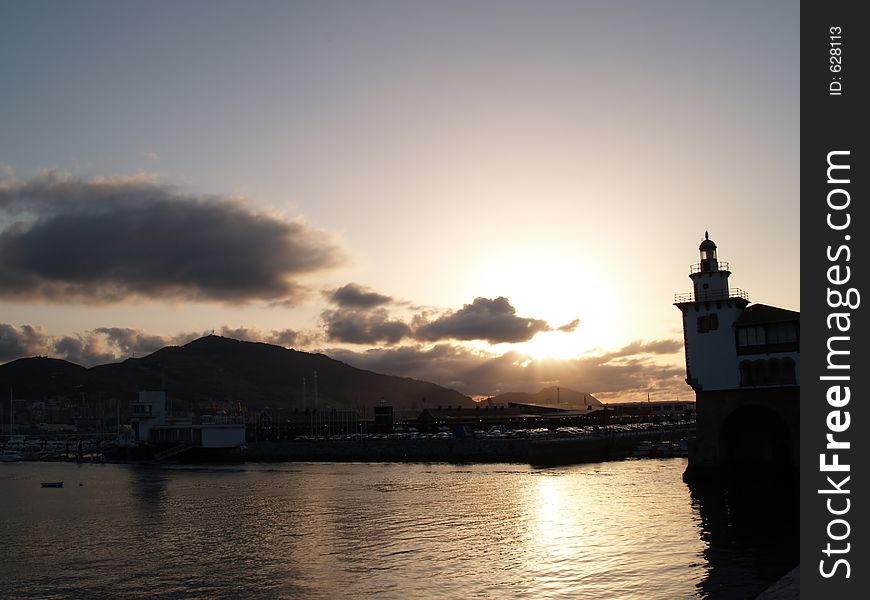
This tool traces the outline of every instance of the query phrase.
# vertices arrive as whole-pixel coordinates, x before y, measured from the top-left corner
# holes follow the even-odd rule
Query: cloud
[[[323,293],[331,302],[343,308],[350,308],[367,309],[391,303],[393,299],[389,296],[380,294],[369,288],[361,286],[355,283],[349,283],[344,286],[337,289]]]
[[[160,161],[160,156],[156,153],[152,151],[148,151],[140,153],[140,157],[148,161],[155,162]]]
[[[676,340],[658,340],[646,343],[637,341],[609,353],[566,360],[536,359],[516,351],[499,354],[483,352],[454,344],[442,343],[430,348],[420,345],[373,349],[363,352],[340,349],[326,350],[328,355],[358,367],[384,373],[419,378],[440,383],[469,395],[494,395],[509,391],[537,391],[546,386],[557,385],[595,394],[606,398],[627,400],[645,398],[648,392],[660,398],[684,398],[692,393],[684,381],[685,371],[683,367],[655,362],[649,354],[680,345]]]
[[[514,343],[528,341],[539,332],[552,330],[545,320],[518,317],[515,309],[505,297],[490,299],[478,297],[471,304],[467,304],[461,309],[443,315],[433,321],[425,322],[424,318],[417,319],[415,333],[418,339],[426,341],[435,341],[448,339],[463,340],[485,340],[492,344],[503,343]]]
[[[557,328],[557,331],[568,333],[574,332],[577,328],[581,320],[578,318]]]
[[[184,332],[168,336],[145,332],[141,329],[118,327],[103,327],[61,336],[49,336],[43,328],[25,325],[19,327],[0,322],[0,363],[20,358],[41,355],[61,358],[85,366],[116,362],[131,357],[142,357],[167,346],[180,346],[212,332]],[[322,337],[313,332],[287,329],[266,331],[253,328],[223,326],[215,332],[223,336],[246,341],[263,342],[286,347],[305,346],[321,341]]]
[[[159,336],[151,336],[137,330],[121,328],[103,328],[91,331],[56,337],[47,334],[42,327],[23,325],[19,327],[0,322],[0,363],[20,358],[35,356],[48,356],[60,358],[86,366],[116,361],[136,353],[142,354],[153,351],[168,344],[170,340]]]
[[[49,353],[51,346],[50,339],[42,328],[28,325],[17,327],[10,324],[0,323],[0,362],[4,362],[25,356],[45,355]]]
[[[663,339],[645,343],[641,341],[635,341],[625,346],[620,349],[604,355],[610,360],[624,357],[648,354],[672,354],[683,350],[683,341],[675,339]]]
[[[107,345],[113,349],[112,355],[115,359],[119,357],[142,356],[152,353],[168,345],[178,345],[186,343],[202,335],[197,333],[185,333],[169,337],[154,334],[150,334],[138,329],[114,327],[105,327],[93,330],[92,334],[102,334]],[[99,336],[81,334],[90,338]],[[94,362],[90,358],[87,362]]]
[[[309,332],[302,332],[290,329],[265,331],[254,328],[246,328],[244,327],[232,328],[224,326],[219,330],[219,335],[243,341],[262,342],[285,347],[302,346],[308,345],[318,337]]]
[[[545,320],[519,317],[508,299],[504,297],[493,299],[478,297],[471,303],[456,311],[447,311],[433,317],[434,309],[423,309],[408,320],[391,316],[384,305],[397,304],[408,307],[403,303],[396,303],[393,298],[355,283],[349,283],[342,287],[323,292],[325,297],[339,308],[322,311],[321,317],[327,341],[361,344],[375,344],[383,342],[392,345],[406,338],[427,342],[435,342],[447,340],[485,340],[492,344],[527,341],[539,332],[552,330]],[[579,323],[579,319],[558,329],[565,332],[573,331]]]
[[[403,321],[390,319],[388,312],[383,307],[371,310],[340,309],[322,311],[321,317],[327,338],[329,341],[359,344],[373,344],[383,342],[390,344],[395,344],[404,338],[412,336],[412,331],[409,325]]]
[[[484,340],[494,344],[498,343],[527,341],[539,332],[552,330],[545,320],[517,317],[516,311],[507,298],[490,299],[479,297],[459,310],[445,312],[434,318],[430,317],[431,311],[425,310],[412,317],[410,323],[400,318],[391,317],[384,305],[394,303],[393,298],[355,283],[350,283],[342,287],[322,293],[339,308],[325,310],[320,314],[328,341],[361,344],[374,344],[382,342],[392,345],[406,338],[429,342],[448,340]],[[576,323],[569,323],[566,327],[576,327]]]
[[[143,176],[102,178],[85,181],[47,172],[26,181],[0,180],[0,298],[56,302],[111,303],[133,298],[197,300],[239,303],[262,300],[293,304],[307,293],[299,278],[331,268],[343,262],[343,256],[329,235],[297,220],[287,220],[256,211],[240,199],[216,196],[192,196]]]
[[[128,358],[145,356],[167,346],[182,345],[206,334],[198,332],[189,332],[168,336],[149,333],[139,329],[118,327],[104,327],[48,339],[50,347],[49,355],[64,359],[87,367],[124,360]]]
[[[79,335],[64,336],[55,341],[52,354],[74,363],[85,366],[115,362],[125,357],[117,355],[105,338],[92,334],[77,334]]]

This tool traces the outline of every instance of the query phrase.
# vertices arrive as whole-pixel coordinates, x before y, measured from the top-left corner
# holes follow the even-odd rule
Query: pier
[[[679,440],[694,435],[694,426],[679,425],[634,431],[608,431],[568,437],[549,436],[542,438],[476,438],[472,437],[420,439],[412,438],[397,439],[368,437],[359,439],[313,439],[275,442],[271,441],[253,442],[237,455],[239,460],[252,461],[346,462],[422,462],[489,463],[503,462],[545,465],[584,463],[623,458],[630,455],[641,441]]]

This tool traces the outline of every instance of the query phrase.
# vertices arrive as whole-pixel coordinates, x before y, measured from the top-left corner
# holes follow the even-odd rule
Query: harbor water
[[[509,598],[752,598],[797,564],[797,508],[783,490],[694,490],[681,481],[685,458],[630,460],[542,469],[516,464],[457,465],[427,464],[296,463],[158,467],[113,464],[21,463],[0,464],[0,597],[19,598]],[[63,488],[42,488],[41,482],[61,482]]]

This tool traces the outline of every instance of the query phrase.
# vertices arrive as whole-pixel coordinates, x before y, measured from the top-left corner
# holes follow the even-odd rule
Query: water
[[[375,596],[381,598],[742,598],[754,596],[797,562],[797,527],[777,509],[774,535],[756,526],[742,527],[729,496],[692,492],[680,479],[686,459],[634,460],[540,470],[521,465],[367,464],[298,464],[155,468],[126,465],[77,465],[58,463],[0,464],[0,596],[19,598],[170,598],[338,598]],[[40,481],[64,480],[63,489],[42,489]],[[771,518],[751,519],[770,528]]]

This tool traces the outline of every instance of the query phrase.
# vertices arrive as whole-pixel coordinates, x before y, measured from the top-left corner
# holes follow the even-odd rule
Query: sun
[[[593,269],[561,253],[523,252],[486,265],[476,278],[480,286],[478,294],[488,297],[506,296],[516,309],[518,316],[546,320],[554,330],[539,333],[528,341],[509,345],[514,349],[538,359],[548,358],[561,359],[575,358],[594,349],[616,348],[623,337],[624,320],[620,318],[621,303],[617,300],[615,283],[607,279]],[[575,319],[580,319],[575,329],[563,331],[558,328],[571,324]]]

